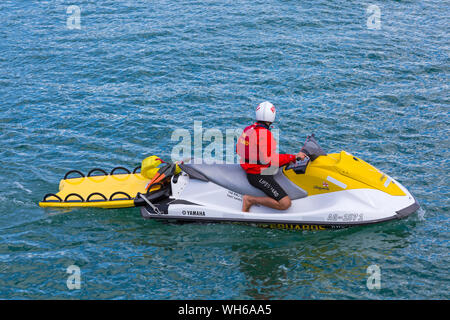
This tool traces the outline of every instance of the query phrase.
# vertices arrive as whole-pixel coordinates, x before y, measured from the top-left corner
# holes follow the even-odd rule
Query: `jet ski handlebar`
[[[297,174],[301,173],[305,173],[306,169],[307,166],[310,161],[310,159],[307,155],[303,160],[298,160],[294,163],[287,164],[285,170],[288,170],[293,169]]]

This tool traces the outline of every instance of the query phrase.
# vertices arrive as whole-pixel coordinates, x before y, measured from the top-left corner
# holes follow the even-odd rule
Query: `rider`
[[[236,148],[237,153],[240,157],[240,165],[246,171],[248,180],[250,184],[264,192],[268,197],[259,197],[248,195],[243,195],[243,204],[242,211],[248,212],[251,206],[255,204],[259,204],[279,210],[287,210],[291,205],[291,200],[279,184],[275,181],[272,169],[276,169],[296,160],[296,158],[304,159],[306,155],[302,151],[296,155],[276,153],[276,143],[270,131],[270,126],[275,121],[276,109],[272,103],[267,101],[258,105],[256,109],[256,122],[250,126],[246,127],[238,140]]]

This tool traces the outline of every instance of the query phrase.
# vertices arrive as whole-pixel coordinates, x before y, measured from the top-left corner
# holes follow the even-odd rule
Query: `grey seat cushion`
[[[179,167],[192,178],[204,181],[210,181],[230,190],[243,195],[246,194],[256,196],[265,196],[265,194],[260,190],[252,186],[248,181],[246,173],[239,164],[184,164]],[[283,173],[281,168],[274,177],[277,182],[282,187],[292,200],[302,198],[307,196],[307,192],[290,181]]]

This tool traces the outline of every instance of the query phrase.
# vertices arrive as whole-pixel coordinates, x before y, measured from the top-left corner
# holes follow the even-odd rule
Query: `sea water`
[[[449,44],[448,5],[443,1],[305,1],[283,0],[255,1],[124,1],[2,1],[0,5],[0,299],[417,299],[449,299]],[[57,192],[60,179],[72,168],[85,172],[97,167],[109,170],[118,165],[133,169],[147,156],[155,154],[169,161],[177,142],[170,138],[178,128],[194,133],[194,121],[201,122],[203,129],[240,129],[252,123],[256,105],[267,99],[276,105],[280,153],[297,153],[307,135],[313,132],[326,152],[347,151],[371,163],[406,186],[417,198],[423,209],[405,220],[335,231],[285,231],[230,224],[173,224],[141,219],[138,209],[42,209],[37,204],[47,192]]]

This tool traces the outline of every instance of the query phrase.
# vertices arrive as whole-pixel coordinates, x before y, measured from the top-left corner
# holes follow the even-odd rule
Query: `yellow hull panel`
[[[320,156],[308,165],[304,174],[297,174],[292,170],[284,170],[285,175],[294,183],[306,191],[309,195],[313,195],[352,189],[376,189],[395,196],[404,196],[405,194],[395,182],[382,172],[364,161],[342,150],[340,153],[335,153],[324,156]]]

